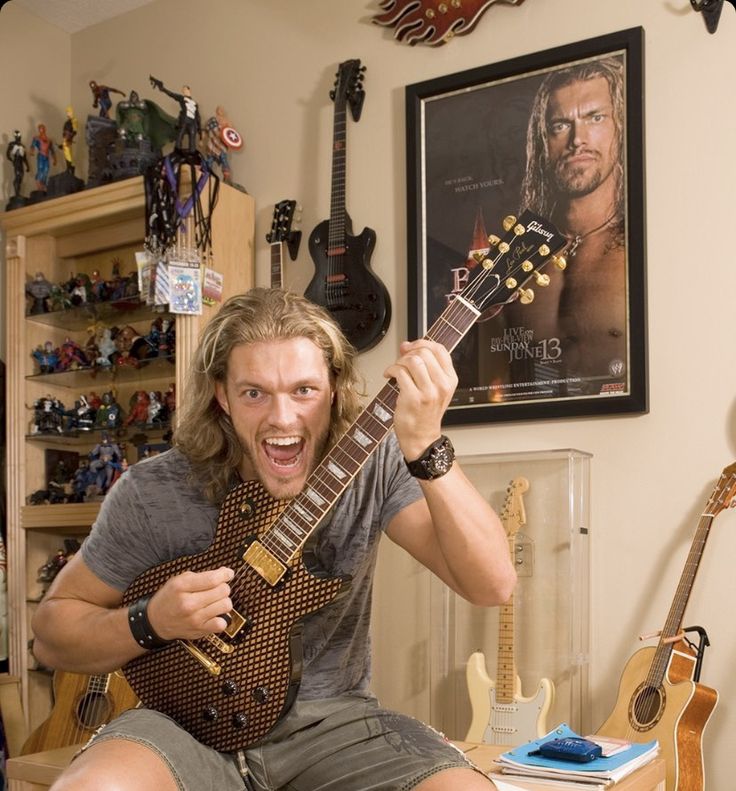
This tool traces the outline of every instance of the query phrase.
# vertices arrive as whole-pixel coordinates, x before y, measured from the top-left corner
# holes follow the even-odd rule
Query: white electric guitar
[[[471,655],[466,667],[466,676],[472,711],[472,721],[465,740],[470,742],[506,745],[519,745],[543,736],[548,731],[546,718],[554,700],[554,686],[550,679],[542,678],[533,697],[522,697],[521,682],[516,672],[514,656],[514,593],[500,609],[497,660],[497,676],[495,682],[488,676],[484,653],[476,652]],[[514,478],[509,487],[501,516],[508,538],[511,557],[515,558],[516,533],[526,520],[522,496],[529,488],[529,481],[522,477]]]

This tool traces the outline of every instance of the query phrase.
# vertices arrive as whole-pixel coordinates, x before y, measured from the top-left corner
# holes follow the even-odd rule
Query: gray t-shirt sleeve
[[[408,506],[424,497],[419,483],[409,472],[400,449],[394,432],[392,430],[383,442],[383,451],[384,457],[382,466],[384,502],[381,509],[380,520],[380,528],[384,532],[395,515]]]
[[[204,551],[212,541],[217,518],[217,508],[206,501],[189,480],[190,467],[184,456],[175,449],[130,467],[106,495],[91,531],[81,547],[82,558],[93,573],[107,584],[121,591],[126,590],[136,577],[151,567],[180,556]]]

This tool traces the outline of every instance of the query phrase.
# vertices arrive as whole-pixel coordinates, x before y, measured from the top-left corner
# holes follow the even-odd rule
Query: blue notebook
[[[585,763],[546,758],[541,755],[529,755],[537,750],[542,743],[557,738],[580,737],[568,725],[563,723],[541,738],[527,743],[502,754],[499,759],[502,766],[518,769],[528,769],[537,775],[553,775],[558,774],[619,779],[650,760],[656,755],[659,743],[655,740],[644,743],[632,743],[630,747],[610,757],[600,757]]]

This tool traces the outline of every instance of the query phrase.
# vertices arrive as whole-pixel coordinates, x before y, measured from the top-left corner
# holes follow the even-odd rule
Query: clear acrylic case
[[[508,673],[498,666],[512,656],[521,683],[520,696],[535,700],[519,707],[512,696],[509,717],[517,709],[537,707],[534,726],[545,723],[548,729],[564,721],[580,734],[590,732],[589,687],[589,500],[590,454],[577,450],[567,449],[535,452],[466,456],[459,459],[468,477],[501,515],[507,529],[515,533],[508,550],[513,551],[519,579],[511,605],[512,637],[509,645],[508,608],[481,608],[468,604],[433,576],[430,586],[430,722],[452,739],[466,739],[472,720],[477,740],[506,745],[528,740],[512,734],[513,723],[496,719],[496,726],[478,729],[479,719],[490,713],[491,703],[480,695],[491,695],[484,682],[494,682],[493,696],[505,698],[498,690],[508,689]],[[465,666],[474,653],[471,687],[476,703],[472,706]],[[523,509],[519,515],[515,509],[521,478],[528,480],[528,489],[520,495]],[[554,702],[548,705],[545,678],[554,686]],[[477,670],[484,665],[487,677],[480,683]]]

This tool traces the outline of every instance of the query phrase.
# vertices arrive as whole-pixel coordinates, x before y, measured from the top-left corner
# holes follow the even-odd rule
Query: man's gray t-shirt
[[[422,497],[421,488],[408,472],[394,434],[389,433],[342,496],[310,542],[318,567],[333,576],[351,575],[352,583],[348,594],[303,620],[303,669],[299,698],[303,700],[335,696],[345,692],[367,692],[370,680],[370,653],[369,630],[372,583],[380,535],[399,511]],[[80,552],[86,564],[103,582],[123,592],[142,571],[179,556],[202,553],[214,538],[218,511],[191,483],[191,465],[180,451],[175,449],[132,466],[118,481],[105,498],[96,521]]]

